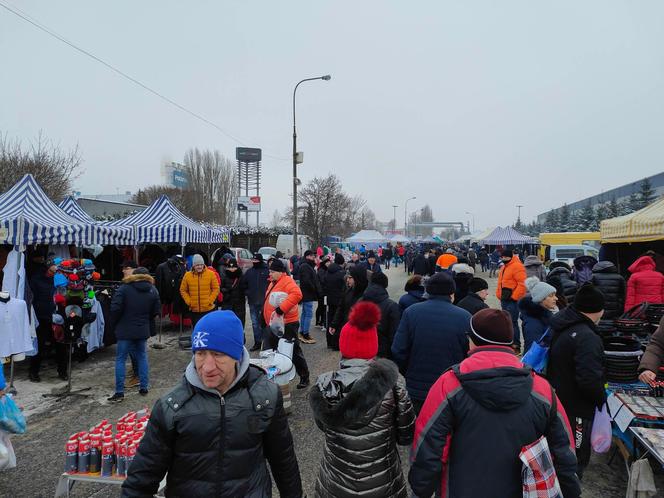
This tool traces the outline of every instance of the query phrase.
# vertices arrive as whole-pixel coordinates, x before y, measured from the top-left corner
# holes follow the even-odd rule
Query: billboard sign
[[[262,155],[262,151],[260,148],[256,148],[236,147],[236,160],[241,162],[252,163],[256,163],[261,161]]]
[[[260,196],[239,196],[237,201],[238,205],[238,211],[249,212],[261,212],[261,200]]]
[[[172,186],[179,188],[186,188],[188,185],[188,180],[186,172],[180,169],[175,169],[174,167],[172,175]]]

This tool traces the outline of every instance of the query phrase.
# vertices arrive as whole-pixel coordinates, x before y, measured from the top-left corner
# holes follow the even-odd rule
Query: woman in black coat
[[[331,327],[337,312],[343,301],[346,288],[346,279],[343,267],[345,261],[341,254],[336,254],[334,261],[328,266],[325,285],[325,290],[327,297],[328,314],[327,315],[328,322],[325,326]],[[326,330],[326,339],[328,348],[334,350],[338,350],[338,346],[339,334],[330,334],[329,330]]]
[[[346,283],[347,289],[330,325],[329,334],[338,335],[342,328],[348,321],[350,310],[355,303],[361,299],[368,285],[367,273],[363,266],[359,265],[352,265],[349,270],[349,273],[346,279]]]
[[[624,277],[618,273],[616,266],[611,261],[600,261],[593,266],[592,271],[592,283],[604,294],[605,300],[605,305],[603,319],[612,319],[617,318],[623,313],[626,293],[626,283]]]
[[[325,300],[327,293],[326,284],[328,268],[330,261],[329,257],[325,256],[320,262],[317,269],[317,274],[322,290],[322,294],[318,296],[318,301],[315,316],[316,321],[315,325],[322,328],[326,327],[327,318]]]
[[[230,259],[227,264],[224,273],[220,274],[221,280],[221,291],[223,298],[221,306],[221,310],[232,310],[240,320],[243,326],[245,325],[246,308],[244,291],[240,284],[242,276],[242,271],[238,266],[236,259]]]

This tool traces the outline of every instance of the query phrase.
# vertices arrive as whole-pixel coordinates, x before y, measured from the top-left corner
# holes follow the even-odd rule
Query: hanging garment
[[[103,309],[101,303],[96,299],[94,299],[90,311],[96,314],[96,320],[90,324],[89,323],[87,342],[87,352],[89,353],[104,346],[104,341],[105,321]]]
[[[22,299],[25,294],[25,263],[24,261],[25,257],[23,253],[14,249],[7,255],[7,261],[3,270],[3,275],[2,290],[9,292],[12,298],[18,298]],[[18,286],[17,283],[17,267],[18,269]]]
[[[5,356],[22,353],[33,350],[33,344],[30,329],[27,306],[24,300],[12,298],[7,301],[0,300],[0,357]]]
[[[654,481],[653,472],[647,459],[641,459],[636,461],[631,466],[626,498],[649,498],[657,495],[657,490]]]

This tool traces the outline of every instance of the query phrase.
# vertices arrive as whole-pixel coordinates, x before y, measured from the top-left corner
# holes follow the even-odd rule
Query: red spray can
[[[101,473],[101,477],[110,477],[113,475],[114,463],[114,446],[113,442],[104,442],[102,445]]]
[[[128,471],[135,457],[137,452],[137,448],[136,444],[132,443],[127,446],[126,459],[126,473],[128,473]]]
[[[78,441],[73,439],[69,439],[65,446],[65,473],[76,473],[78,470]]]
[[[99,474],[101,470],[102,446],[102,438],[101,434],[96,434],[92,433],[90,441],[90,459],[89,472],[92,474]]]
[[[88,473],[90,465],[90,439],[79,440],[78,449],[78,473]]]
[[[120,445],[117,454],[117,475],[121,477],[126,477],[127,473],[127,444],[123,441]]]

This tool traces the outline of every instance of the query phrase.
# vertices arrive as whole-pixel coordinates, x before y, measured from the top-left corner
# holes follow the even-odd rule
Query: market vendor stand
[[[121,486],[126,478],[122,477],[101,477],[97,475],[83,474],[73,474],[63,473],[58,480],[54,497],[57,498],[69,497],[72,489],[77,482],[92,484],[97,484]],[[164,496],[160,493],[166,488],[166,475],[162,480],[159,485],[157,496]]]

